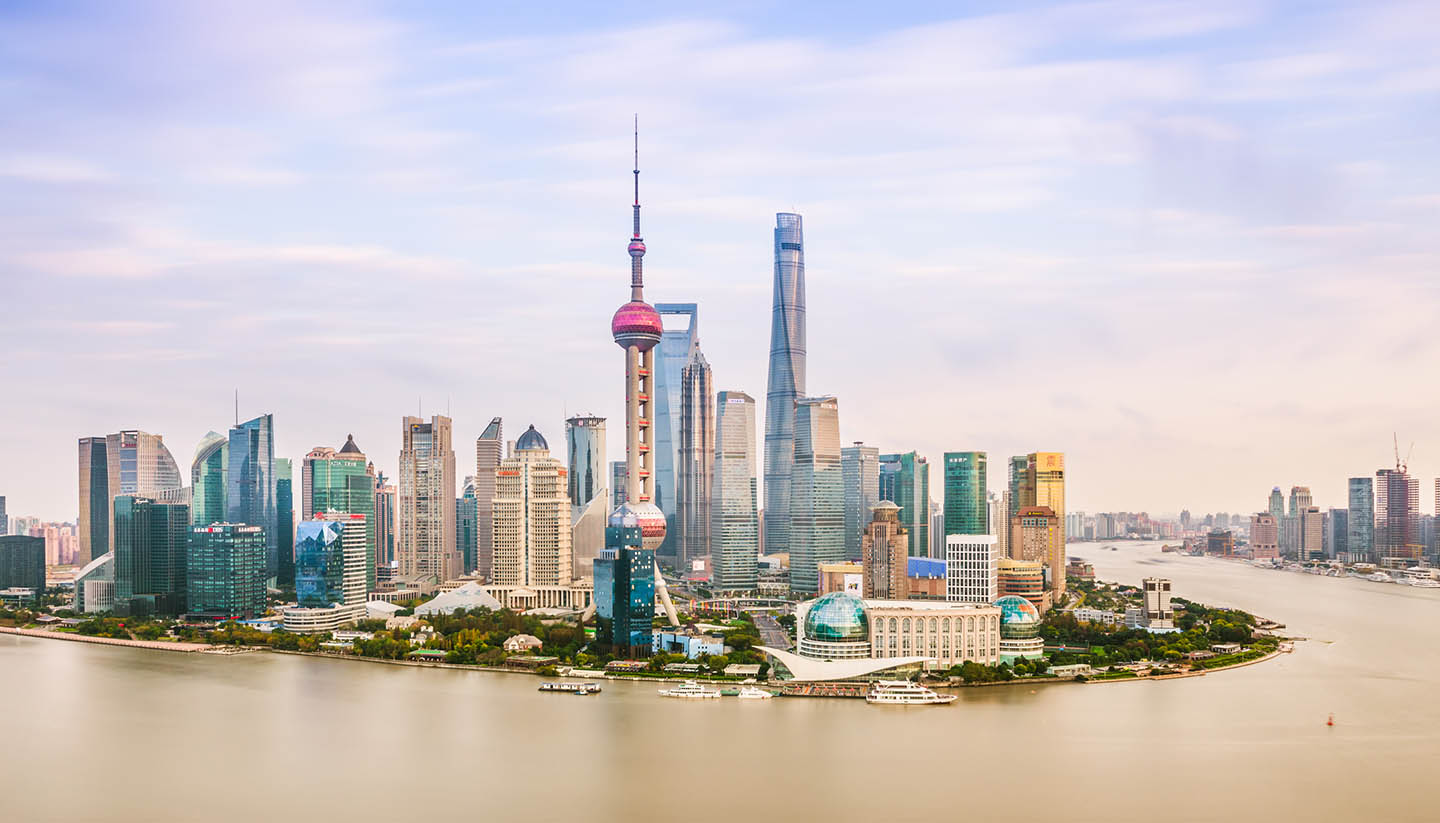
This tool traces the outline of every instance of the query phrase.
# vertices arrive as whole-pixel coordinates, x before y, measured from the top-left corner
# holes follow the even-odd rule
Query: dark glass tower
[[[987,479],[987,456],[985,452],[950,452],[944,454],[944,535],[982,535],[990,533]]]
[[[295,581],[295,573],[294,536],[295,532],[293,478],[293,467],[290,459],[278,457],[275,461],[276,487],[276,515],[277,545],[279,556],[277,579],[278,585],[292,585]],[[373,494],[366,499],[373,500]]]
[[[622,508],[613,515],[606,529],[606,547],[593,563],[596,610],[596,638],[599,643],[610,646],[617,656],[637,658],[649,656],[653,650],[652,619],[654,613],[655,595],[653,551],[643,549],[640,521]]]
[[[187,583],[188,613],[194,616],[220,620],[251,618],[265,613],[267,539],[261,526],[225,523],[191,527],[187,563]]]
[[[279,565],[275,467],[274,463],[273,416],[267,414],[232,427],[229,432],[226,502],[226,519],[232,523],[258,526],[263,529],[266,542],[265,577],[278,577]]]
[[[796,400],[805,394],[806,376],[805,286],[802,218],[799,214],[779,213],[774,234],[774,273],[772,319],[765,420],[764,491],[764,550],[768,553],[789,551],[791,479],[793,474]]]
[[[185,608],[187,587],[187,544],[190,521],[189,507],[182,504],[167,504],[131,495],[119,495],[114,500],[114,551],[115,611],[119,614],[178,614]]]

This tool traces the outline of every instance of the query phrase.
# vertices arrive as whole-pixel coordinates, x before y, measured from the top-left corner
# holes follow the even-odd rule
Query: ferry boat
[[[600,684],[591,682],[573,683],[546,682],[541,684],[538,690],[544,692],[555,692],[582,695],[592,695],[600,693],[602,689]]]
[[[947,704],[956,700],[958,695],[948,694],[942,695],[918,684],[907,681],[878,681],[865,697],[867,703],[891,705],[916,705]]]
[[[776,696],[773,692],[753,686],[748,685],[741,688],[737,696],[740,699],[748,699],[765,700],[772,699]]]
[[[693,680],[687,680],[681,685],[671,688],[658,690],[658,694],[663,697],[697,699],[718,699],[722,696],[719,690],[706,687]]]
[[[1373,582],[1382,583],[1394,583],[1395,579],[1385,572],[1379,571],[1374,572],[1374,573],[1364,576],[1363,579]]]

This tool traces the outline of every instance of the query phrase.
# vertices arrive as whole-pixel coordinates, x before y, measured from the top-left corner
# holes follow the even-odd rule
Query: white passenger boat
[[[1379,583],[1394,583],[1395,579],[1387,573],[1381,571],[1377,571],[1369,575],[1366,575],[1363,579]]]
[[[867,703],[891,705],[916,705],[947,704],[956,700],[958,696],[951,694],[939,694],[930,689],[908,681],[878,681],[865,696]]]
[[[602,687],[597,683],[586,682],[578,683],[565,683],[548,682],[540,684],[539,691],[546,692],[555,692],[579,695],[591,695],[601,693]]]
[[[748,699],[765,700],[775,698],[775,693],[755,686],[748,685],[742,687],[737,695],[739,699]]]
[[[683,684],[667,689],[658,689],[658,694],[663,697],[697,699],[718,699],[722,696],[719,690],[706,687],[693,680],[687,680]]]

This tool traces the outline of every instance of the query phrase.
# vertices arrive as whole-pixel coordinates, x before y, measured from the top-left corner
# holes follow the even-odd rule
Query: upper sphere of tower
[[[640,257],[644,255],[646,251],[646,247],[641,239],[637,238],[632,240],[628,246],[628,252],[633,257]]]
[[[624,348],[634,345],[642,352],[650,350],[660,341],[663,330],[663,324],[659,313],[650,305],[642,301],[631,301],[621,306],[614,315],[612,321],[612,335],[616,343]]]

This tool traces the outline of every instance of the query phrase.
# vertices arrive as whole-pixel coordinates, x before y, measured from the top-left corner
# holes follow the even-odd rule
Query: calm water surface
[[[1177,596],[1249,609],[1287,624],[1292,633],[1312,638],[1291,655],[1244,669],[1170,682],[964,690],[950,707],[881,708],[844,700],[719,701],[703,705],[656,698],[654,684],[608,684],[598,699],[539,694],[531,676],[423,669],[256,653],[232,657],[163,653],[0,635],[0,821],[515,820],[948,820],[1017,815],[1079,820],[1440,820],[1434,776],[1440,765],[1440,659],[1435,647],[1440,591],[1256,570],[1222,561],[1161,555],[1156,544],[1117,543],[1118,552],[1077,545],[1102,579],[1136,583],[1145,575],[1171,576]]]

